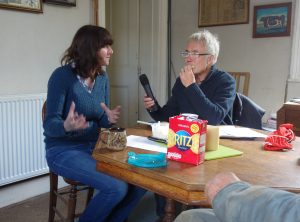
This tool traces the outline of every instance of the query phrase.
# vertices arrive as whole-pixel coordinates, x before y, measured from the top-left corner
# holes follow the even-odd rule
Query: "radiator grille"
[[[48,169],[45,157],[45,149],[41,115],[42,106],[46,98],[46,94],[36,94],[38,95],[6,96],[0,97],[0,178],[0,186],[47,173]]]

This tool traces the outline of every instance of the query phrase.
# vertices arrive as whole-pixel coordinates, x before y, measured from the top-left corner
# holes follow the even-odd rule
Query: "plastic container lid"
[[[134,152],[128,152],[128,163],[130,164],[138,167],[151,168],[163,167],[167,166],[166,154],[165,153],[151,154],[137,154]]]

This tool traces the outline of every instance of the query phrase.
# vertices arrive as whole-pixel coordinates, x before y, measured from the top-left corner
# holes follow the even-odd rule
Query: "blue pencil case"
[[[167,166],[166,154],[165,153],[151,154],[137,154],[134,152],[128,152],[128,163],[134,166],[146,168],[154,168],[163,167]]]

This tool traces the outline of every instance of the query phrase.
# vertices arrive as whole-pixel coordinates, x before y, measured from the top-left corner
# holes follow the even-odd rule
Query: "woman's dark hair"
[[[61,60],[61,64],[63,65],[75,62],[75,69],[77,74],[84,78],[90,77],[93,79],[97,76],[90,76],[92,72],[96,74],[93,75],[97,75],[102,72],[101,66],[99,66],[97,54],[98,50],[108,45],[113,45],[113,40],[109,32],[104,28],[98,26],[90,25],[85,25],[80,28],[76,33],[70,46],[65,52]]]

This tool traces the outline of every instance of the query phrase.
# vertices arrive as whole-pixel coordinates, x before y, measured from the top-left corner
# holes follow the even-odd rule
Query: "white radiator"
[[[35,95],[0,96],[0,186],[47,173],[48,169],[45,157],[45,149],[41,113],[43,104],[46,98],[46,94],[34,94]]]

